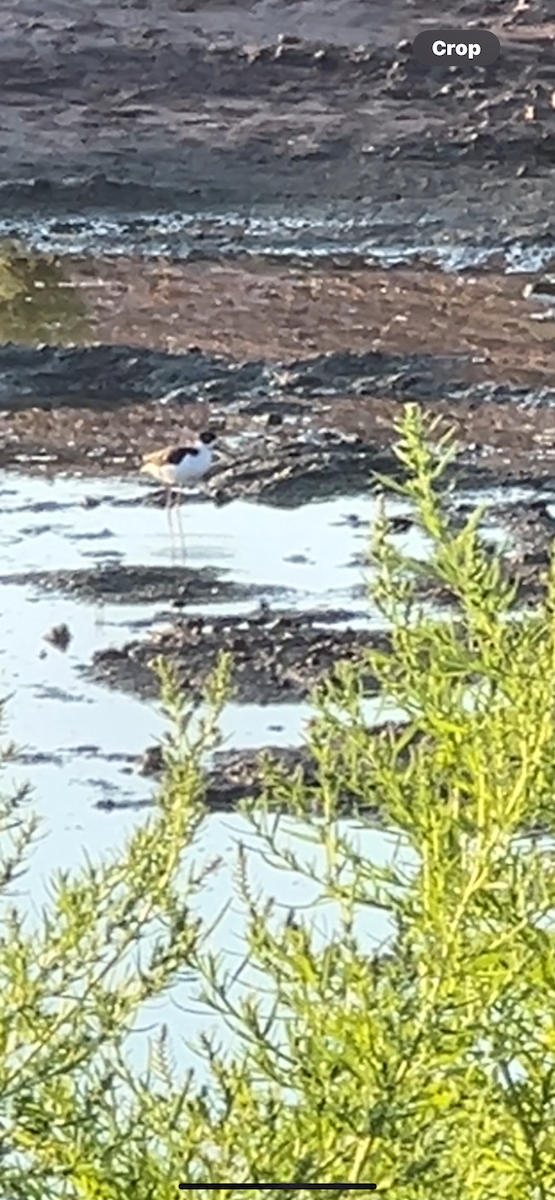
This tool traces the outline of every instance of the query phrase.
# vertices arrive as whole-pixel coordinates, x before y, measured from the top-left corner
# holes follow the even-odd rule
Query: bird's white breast
[[[188,480],[203,476],[209,469],[212,463],[213,455],[210,446],[201,443],[198,449],[198,453],[194,455],[187,454],[175,468],[176,477],[183,480]]]

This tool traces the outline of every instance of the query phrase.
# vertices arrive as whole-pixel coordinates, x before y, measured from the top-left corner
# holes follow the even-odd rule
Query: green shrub
[[[33,822],[22,817],[19,803],[4,803],[0,1026],[0,1195],[7,1200],[65,1196],[82,1200],[167,1200],[183,1180],[202,1198],[205,1184],[219,1184],[218,1197],[254,1200],[262,1183],[289,1183],[297,1196],[348,1196],[350,1184],[375,1184],[393,1200],[541,1200],[555,1195],[555,957],[552,914],[555,880],[552,842],[555,777],[555,572],[551,569],[537,610],[518,613],[499,561],[481,542],[477,515],[459,532],[451,530],[444,472],[453,452],[446,440],[432,446],[429,427],[415,407],[406,408],[397,453],[407,469],[406,492],[430,541],[430,561],[424,565],[396,552],[383,516],[373,536],[378,573],[374,596],[391,626],[391,653],[368,652],[368,665],[386,699],[403,710],[405,723],[369,730],[360,668],[344,662],[317,692],[306,747],[316,763],[316,783],[263,763],[264,796],[243,809],[273,864],[311,880],[319,903],[287,913],[253,889],[248,851],[239,850],[235,878],[246,921],[245,963],[240,969],[211,952],[211,933],[194,914],[212,865],[198,862],[197,837],[204,818],[202,765],[226,697],[230,665],[224,658],[208,690],[204,725],[187,710],[170,675],[162,679],[174,730],[156,810],[111,860],[53,880],[51,902],[32,931],[9,896],[33,840]],[[152,1042],[147,1072],[130,1068],[125,1043],[144,1001],[163,994],[184,974],[236,1033],[226,1051],[203,1039],[207,1078],[200,1082],[178,1070],[164,1028]],[[446,586],[458,601],[451,615],[419,613],[416,595],[423,568]],[[366,846],[374,809],[399,841],[399,852],[386,867],[375,863]],[[385,951],[377,952],[371,931],[376,911],[386,915],[392,931]],[[260,988],[240,986],[246,968],[259,972]],[[327,930],[321,926],[331,902],[336,919]]]

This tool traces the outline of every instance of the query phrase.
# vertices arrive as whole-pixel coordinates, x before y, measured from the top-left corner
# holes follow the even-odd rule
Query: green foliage
[[[228,693],[229,662],[222,658],[200,718],[188,709],[171,675],[162,669],[163,694],[175,731],[167,746],[167,769],[154,814],[110,861],[53,880],[51,901],[33,930],[9,899],[14,878],[23,866],[36,829],[7,801],[2,812],[4,897],[0,1005],[0,1193],[6,1200],[49,1196],[85,1200],[167,1200],[183,1179],[197,1196],[259,1200],[261,1183],[289,1183],[298,1197],[347,1197],[350,1184],[374,1183],[393,1200],[544,1200],[555,1195],[555,986],[553,808],[555,781],[555,569],[550,569],[537,611],[518,612],[499,560],[481,541],[478,516],[452,531],[444,471],[454,452],[448,440],[432,445],[430,425],[409,405],[400,424],[398,454],[409,475],[404,489],[431,544],[425,571],[446,585],[458,601],[451,614],[424,615],[416,600],[423,564],[395,550],[384,511],[372,538],[377,577],[373,595],[391,629],[391,652],[369,651],[363,675],[377,678],[384,701],[396,704],[406,719],[383,729],[368,729],[361,667],[343,662],[317,692],[306,744],[316,764],[316,783],[263,761],[264,797],[242,808],[271,865],[308,881],[317,902],[290,912],[254,891],[249,852],[239,849],[234,886],[246,921],[245,960],[239,967],[213,953],[211,935],[198,916],[198,897],[216,864],[200,864],[197,838],[203,819],[203,761],[217,741],[217,720]],[[145,1000],[165,993],[184,974],[236,1034],[227,1051],[203,1038],[207,1083],[182,1075],[163,1027],[152,1041],[146,1073],[130,1068],[125,1043]],[[373,861],[371,811],[399,843],[387,866]],[[388,918],[392,936],[381,950],[371,935],[377,912]]]
[[[3,343],[43,343],[57,345],[91,341],[92,337],[82,298],[78,290],[68,279],[58,260],[53,256],[31,251],[9,239],[0,239],[0,338]]]

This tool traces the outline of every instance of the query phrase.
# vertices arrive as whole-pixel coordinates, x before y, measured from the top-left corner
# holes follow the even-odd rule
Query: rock
[[[62,623],[54,626],[44,635],[44,639],[57,648],[63,651],[66,651],[72,639],[72,635],[66,623]]]

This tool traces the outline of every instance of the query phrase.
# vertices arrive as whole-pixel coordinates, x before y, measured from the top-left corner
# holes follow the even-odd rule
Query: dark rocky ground
[[[120,648],[102,650],[95,654],[91,670],[94,678],[144,696],[155,698],[160,688],[152,665],[159,655],[175,664],[184,691],[192,701],[200,698],[208,674],[215,665],[220,651],[229,651],[233,658],[232,684],[234,699],[244,703],[290,702],[306,698],[312,688],[342,659],[360,663],[370,646],[385,650],[388,640],[382,635],[369,635],[367,630],[341,629],[341,624],[353,616],[352,612],[285,613],[266,610],[249,617],[226,616],[206,619],[201,616],[182,618],[166,631],[156,633],[143,640],[136,640]],[[364,683],[371,695],[373,688],[372,677],[367,677]]]
[[[520,227],[552,222],[550,170],[555,119],[550,99],[554,68],[551,43],[555,19],[549,0],[532,0],[524,5],[505,0],[462,0],[430,6],[423,0],[299,0],[294,6],[283,0],[141,0],[118,3],[52,0],[46,11],[33,0],[10,4],[0,5],[0,95],[3,116],[0,134],[4,211],[10,216],[24,205],[35,212],[110,208],[137,212],[162,207],[193,210],[276,203],[291,212],[308,202],[358,204],[371,195],[375,203],[398,204],[410,191],[415,214],[442,209],[444,226],[452,232],[471,197],[479,224],[499,225],[499,198],[503,190],[503,223]],[[504,52],[493,66],[469,72],[464,66],[423,68],[410,57],[410,40],[431,22],[453,28],[477,21],[499,34]]]
[[[138,605],[153,604],[165,605],[174,610],[190,604],[233,604],[239,601],[256,600],[258,589],[222,577],[222,573],[209,568],[191,569],[185,566],[134,566],[122,563],[110,563],[110,565],[85,568],[30,572],[18,574],[0,575],[0,584],[27,584],[42,590],[71,596],[79,600],[96,603],[121,603]],[[272,594],[277,600],[287,595],[287,590],[275,588]],[[268,596],[268,587],[264,587],[264,596]]]

